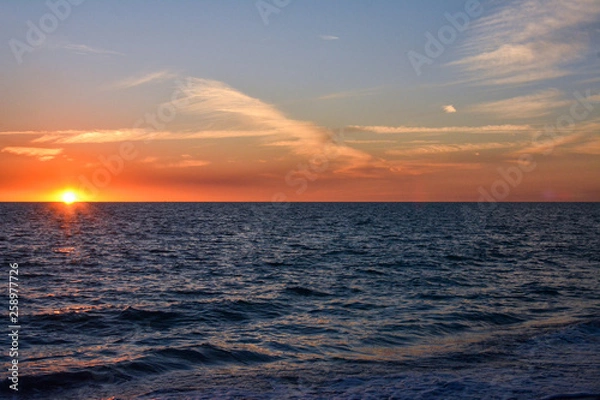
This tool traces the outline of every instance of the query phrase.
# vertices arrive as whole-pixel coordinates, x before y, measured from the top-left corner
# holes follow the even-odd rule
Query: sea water
[[[11,348],[8,291],[5,300],[2,398],[109,399],[517,399],[600,398],[600,204],[503,203],[494,207],[454,203],[315,203],[282,205],[245,203],[4,203],[0,205],[0,247],[2,280],[8,285],[10,265],[18,264],[19,392],[10,389]]]

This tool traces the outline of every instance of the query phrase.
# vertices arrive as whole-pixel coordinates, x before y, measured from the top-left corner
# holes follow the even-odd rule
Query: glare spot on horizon
[[[78,200],[77,196],[74,192],[70,191],[67,191],[62,194],[62,201],[66,204],[71,204],[77,201]]]

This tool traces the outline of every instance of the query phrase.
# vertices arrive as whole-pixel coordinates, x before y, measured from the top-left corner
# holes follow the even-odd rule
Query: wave
[[[164,347],[147,351],[140,357],[111,364],[90,366],[86,368],[73,368],[65,371],[61,371],[27,375],[20,378],[20,389],[19,394],[26,395],[44,394],[49,396],[52,391],[60,397],[58,393],[98,385],[119,385],[125,382],[151,380],[153,376],[158,376],[179,371],[188,371],[197,369],[203,366],[214,366],[218,365],[235,366],[251,366],[276,361],[280,359],[277,355],[267,352],[252,351],[244,349],[226,349],[210,343],[203,343],[195,346],[181,347]],[[4,384],[0,392],[10,393]]]
[[[162,346],[144,352],[137,358],[108,365],[101,365],[22,377],[23,395],[36,394],[66,398],[77,398],[64,395],[83,388],[107,387],[119,398],[119,388],[125,385],[143,385],[152,398],[159,400],[186,398],[202,399],[219,398],[226,399],[245,398],[262,399],[295,398],[301,399],[336,398],[341,399],[368,398],[369,393],[376,398],[418,399],[442,398],[452,400],[468,398],[500,398],[557,400],[566,399],[600,400],[600,389],[595,379],[600,371],[600,318],[587,318],[579,320],[551,320],[537,324],[525,323],[485,335],[452,336],[439,343],[423,346],[390,333],[366,339],[363,344],[368,347],[391,344],[405,350],[404,357],[394,362],[392,352],[386,357],[366,358],[359,352],[336,358],[336,364],[313,362],[303,368],[302,363],[279,364],[283,359],[277,353],[265,349],[227,348],[207,342],[192,346]],[[227,367],[227,374],[212,376],[205,384],[200,377],[204,367]],[[176,373],[178,379],[170,381],[166,378]],[[242,371],[228,368],[235,366],[243,367]],[[139,310],[126,310],[140,316]],[[240,303],[245,307],[252,305]]]
[[[331,296],[331,294],[300,286],[289,286],[284,289],[285,293],[291,294],[299,296],[310,297],[327,297]]]

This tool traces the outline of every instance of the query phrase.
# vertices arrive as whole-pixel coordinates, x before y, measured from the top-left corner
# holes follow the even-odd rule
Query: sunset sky
[[[344,0],[84,1],[53,0],[0,2],[0,201],[59,201],[64,190],[71,190],[86,201],[600,201],[600,2],[596,0],[501,1],[449,0],[424,1]]]

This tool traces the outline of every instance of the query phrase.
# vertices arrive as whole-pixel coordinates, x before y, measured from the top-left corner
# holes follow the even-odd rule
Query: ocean
[[[295,203],[277,206],[265,203],[4,203],[0,204],[0,249],[4,297],[1,399],[35,399],[600,399],[600,203],[505,203],[481,211],[476,203]],[[18,317],[9,319],[9,279],[17,269]],[[18,356],[10,355],[13,326],[18,324]],[[10,387],[13,361],[18,360],[18,392]]]

